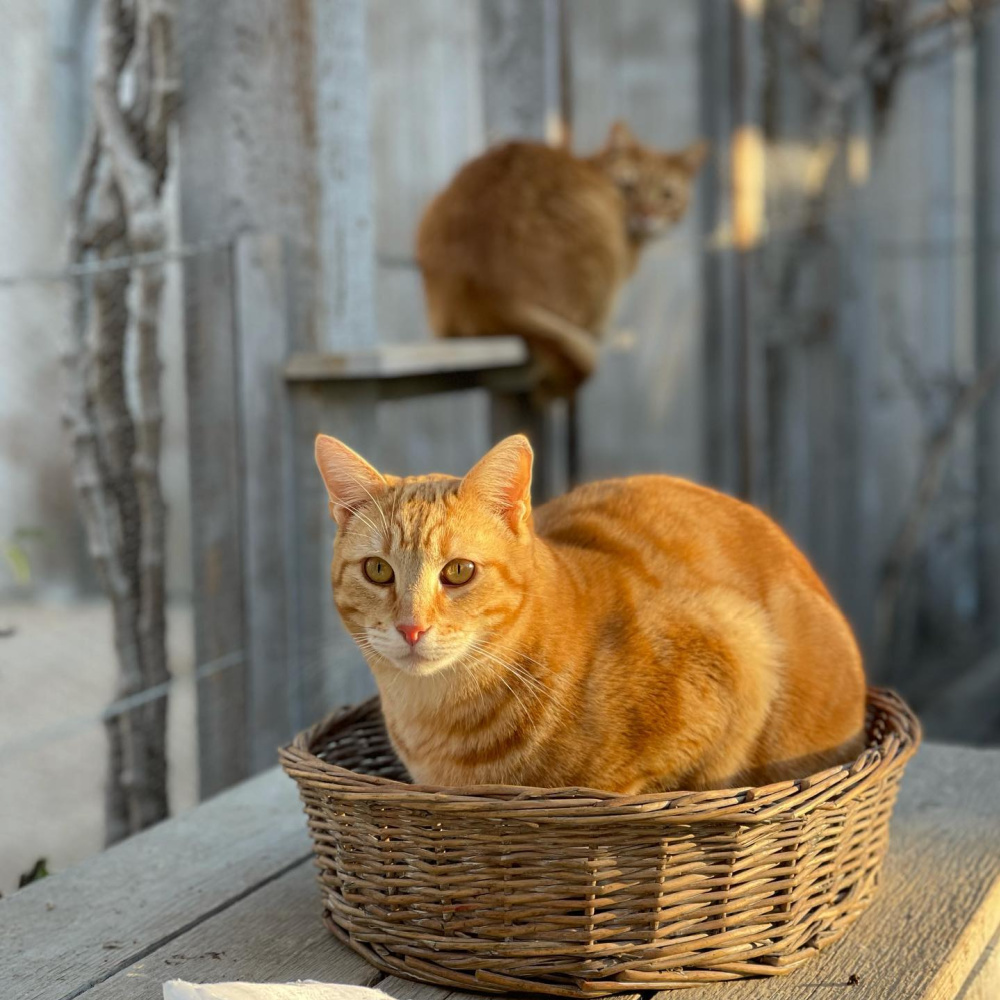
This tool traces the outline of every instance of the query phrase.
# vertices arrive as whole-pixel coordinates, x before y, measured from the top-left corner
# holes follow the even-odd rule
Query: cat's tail
[[[573,370],[576,382],[581,382],[591,375],[597,366],[599,351],[596,339],[584,329],[543,307],[524,302],[514,302],[504,305],[510,327],[524,337],[530,345],[542,349],[545,355],[555,354],[559,359]]]

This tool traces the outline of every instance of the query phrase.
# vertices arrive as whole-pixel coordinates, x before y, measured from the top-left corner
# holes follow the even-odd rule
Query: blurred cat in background
[[[542,395],[569,395],[596,367],[599,340],[610,319],[619,290],[633,272],[643,246],[673,228],[687,211],[694,182],[708,149],[702,140],[678,151],[663,153],[641,144],[622,121],[614,123],[604,147],[592,156],[578,158],[567,150],[529,142],[511,142],[491,149],[465,165],[426,209],[417,233],[417,259],[422,272],[430,326],[438,337],[467,337],[518,333],[526,339],[538,364]]]
[[[464,478],[436,475],[401,478],[382,475],[343,443],[320,434],[315,455],[338,526],[331,571],[336,607],[375,675],[390,739],[415,781],[437,785],[587,786],[624,793],[729,787],[800,777],[855,757],[863,747],[866,688],[859,651],[848,623],[807,561],[782,531],[759,510],[714,491],[669,476],[639,476],[584,485],[531,511],[532,449],[523,435],[500,441]]]

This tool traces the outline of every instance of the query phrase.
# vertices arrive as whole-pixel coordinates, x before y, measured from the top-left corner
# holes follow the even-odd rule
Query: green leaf
[[[30,884],[48,876],[47,862],[47,858],[40,858],[29,871],[22,874],[19,879],[19,888],[23,888]]]
[[[27,585],[31,580],[31,568],[28,556],[23,547],[14,542],[7,542],[3,548],[3,554],[17,583],[21,585]]]

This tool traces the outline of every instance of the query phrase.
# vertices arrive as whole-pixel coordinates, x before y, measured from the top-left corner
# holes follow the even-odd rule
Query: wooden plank
[[[394,0],[370,0],[368,23],[370,66],[372,157],[375,234],[379,267],[385,277],[402,272],[413,281],[412,290],[422,304],[422,291],[414,257],[414,239],[419,220],[430,199],[443,187],[463,162],[481,152],[483,145],[483,98],[479,56],[480,19],[477,4],[442,0],[424,0],[420,3],[400,5]],[[385,313],[381,286],[376,304],[383,336],[394,341],[427,335],[412,313]]]
[[[161,1000],[163,983],[173,978],[195,983],[244,982],[291,982],[302,980],[377,988],[383,997],[409,1000],[464,1000],[468,995],[383,974],[332,937],[320,919],[320,897],[314,865],[303,863],[221,912],[84,994],[85,1000]]]
[[[550,110],[558,111],[558,96],[548,93],[554,75],[546,69],[547,58],[551,58],[553,47],[546,44],[546,30],[551,30],[554,21],[546,15],[546,6],[553,0],[480,0],[482,65],[485,131],[488,145],[511,138],[544,140]]]
[[[873,225],[875,198],[870,177],[875,139],[873,99],[860,95],[849,105],[847,147],[832,169],[837,170],[837,198],[827,223],[832,257],[826,266],[836,268],[835,298],[831,310],[832,337],[821,360],[825,365],[822,375],[829,387],[816,437],[835,443],[828,451],[828,461],[818,473],[816,504],[826,518],[825,533],[831,544],[821,570],[853,628],[863,651],[871,662],[880,553],[875,531],[880,500],[874,440],[878,334]],[[865,26],[858,10],[840,6],[826,20],[829,65],[847,57]],[[824,295],[822,278],[818,283],[816,305]],[[802,419],[793,411],[786,414],[789,420]]]
[[[850,975],[857,975],[864,1000],[954,1000],[973,972],[978,976],[977,963],[1000,926],[1000,752],[930,745],[923,747],[908,767],[892,822],[891,844],[877,897],[842,940],[787,977],[727,983],[724,989],[727,1000],[829,1000],[832,986],[847,985]],[[685,990],[685,1000],[719,1000],[719,986]],[[657,996],[666,1000],[674,994],[662,993]]]
[[[314,329],[294,332],[294,349],[323,353],[372,349],[375,344],[374,262],[366,4],[361,0],[344,0],[335,4],[313,4],[314,19],[317,154],[319,163],[320,223],[318,274],[321,300],[320,321]],[[293,480],[296,492],[295,531],[297,570],[293,595],[297,644],[295,694],[296,726],[310,723],[340,703],[352,701],[372,690],[371,674],[341,624],[333,603],[329,578],[330,555],[334,531],[325,495],[313,458],[315,434],[322,431],[342,438],[374,462],[378,460],[374,431],[376,394],[370,386],[342,384],[325,390],[319,385],[293,383]]]
[[[287,293],[288,278],[284,239],[276,236],[248,235],[240,238],[235,249],[235,310],[239,333],[238,370],[242,457],[241,464],[243,580],[248,692],[246,725],[250,770],[254,773],[274,766],[276,748],[293,737],[297,718],[292,702],[295,692],[290,600],[293,572],[294,537],[290,407],[281,373],[290,338]]]
[[[636,272],[624,288],[598,369],[578,395],[580,478],[587,479],[665,471],[704,480],[705,470],[704,338],[702,312],[702,214],[704,196],[712,191],[708,182],[726,156],[713,148],[686,218],[664,238],[645,248]],[[604,143],[611,121],[623,117],[642,140],[662,149],[679,148],[703,134],[699,85],[700,8],[722,6],[681,0],[666,5],[658,0],[636,0],[617,4],[596,0],[575,0],[567,5],[570,17],[575,148],[588,154]],[[706,376],[715,384],[721,375],[712,367]]]
[[[766,318],[762,317],[759,291],[764,273],[761,248],[765,235],[765,150],[763,130],[763,93],[765,82],[765,67],[763,49],[763,4],[734,3],[730,27],[732,69],[730,98],[733,104],[729,180],[733,199],[731,227],[735,250],[735,382],[737,426],[732,430],[738,442],[737,487],[740,496],[766,509],[768,502],[768,478],[766,380]]]
[[[702,274],[703,292],[705,447],[707,481],[726,492],[737,493],[740,486],[739,438],[734,432],[739,419],[738,315],[736,293],[737,272],[735,253],[729,246],[722,246],[704,256]],[[735,120],[731,100],[733,70],[730,55],[733,12],[729,3],[699,4],[701,23],[701,70],[700,81],[703,132],[712,149],[703,203],[703,227],[705,232],[731,238],[733,200],[728,168],[732,157],[731,136]]]
[[[994,10],[977,33],[975,90],[976,94],[975,267],[975,310],[976,362],[979,370],[1000,357],[1000,16]],[[1000,643],[1000,456],[1000,391],[995,390],[981,409],[976,428],[976,472],[977,484],[976,534],[978,603],[979,625],[987,630],[994,642]]]
[[[296,330],[313,331],[317,321],[316,299],[319,226],[313,34],[309,5],[287,0],[249,3],[244,0],[219,0],[210,4],[182,4],[179,11],[181,78],[185,99],[179,122],[178,151],[181,241],[187,245],[233,238],[244,229],[287,237],[297,246],[289,307]],[[232,312],[233,285],[226,264],[211,253],[185,261],[185,304],[187,323],[194,561],[197,656],[201,670],[223,661],[230,667],[199,682],[199,748],[202,795],[210,795],[248,773],[250,738],[245,726],[247,688],[238,659],[246,642],[241,541],[243,499],[237,461],[240,454],[236,384],[239,367]]]
[[[276,768],[221,795],[198,808],[129,839],[80,866],[49,877],[0,902],[0,996],[20,1000],[64,1000],[134,964],[151,951],[305,859],[309,843],[294,783]]]
[[[981,955],[973,971],[959,995],[959,1000],[995,1000],[1000,994],[1000,929]]]
[[[315,21],[312,38],[316,51],[315,71],[317,151],[320,167],[320,279],[322,311],[317,343],[324,350],[339,346],[359,347],[375,342],[374,261],[375,250],[372,202],[366,7],[365,0],[340,0],[335,4],[316,4],[313,8]]]
[[[480,33],[484,126],[488,144],[510,139],[554,140],[562,133],[559,120],[563,107],[559,41],[552,36],[562,30],[557,0],[480,0]],[[535,457],[532,494],[534,503],[540,503],[552,496],[556,473],[550,445],[553,430],[549,414],[535,407],[529,393],[494,393],[490,400],[491,444],[515,431],[525,433],[534,445]]]
[[[163,982],[174,978],[197,983],[244,982],[289,982],[304,979],[372,987],[383,975],[333,938],[320,920],[320,897],[314,866],[306,861],[255,892],[175,938],[84,994],[84,1000],[161,1000]]]
[[[369,7],[375,224],[377,249],[376,298],[379,338],[390,343],[431,342],[421,278],[414,259],[416,225],[431,198],[448,182],[462,163],[481,152],[484,144],[482,87],[479,41],[479,3],[450,0],[423,0],[419,3],[400,4],[395,0],[371,0]],[[394,385],[390,404],[377,407],[379,459],[385,469],[400,474],[419,474],[433,470],[460,473],[471,467],[487,448],[486,399],[481,391],[428,399],[422,382],[419,396]]]
[[[418,375],[430,375],[524,366],[528,359],[527,349],[521,338],[512,336],[459,339],[421,343],[383,344],[357,350],[323,353],[297,352],[289,358],[285,367],[285,377],[292,381],[307,381],[397,378]]]
[[[478,432],[486,426],[486,413],[489,400],[476,399],[474,390],[483,389],[491,396],[498,393],[523,393],[534,381],[528,365],[489,371],[472,371],[433,375],[426,375],[380,380],[376,385],[379,403],[412,400],[421,397],[439,397],[444,417],[450,417],[449,431],[459,428],[473,440],[486,436]],[[411,460],[421,450],[420,445],[428,446],[430,465],[442,468],[442,458],[457,451],[465,453],[469,448],[448,447],[456,443],[438,439],[411,442],[411,458],[403,467],[411,469],[414,474],[422,474],[430,467],[426,463],[414,465]],[[410,424],[415,415],[407,412],[385,415],[385,406],[379,406],[379,444],[380,454],[390,451],[384,439],[387,430],[401,440],[399,428]],[[466,471],[486,452],[485,439],[482,447],[473,450],[471,459],[464,461],[459,457],[457,468]],[[386,464],[385,469],[401,467],[396,465]],[[467,411],[465,403],[475,404]]]
[[[235,329],[232,300],[233,266],[230,250],[222,249],[187,263],[184,285],[188,320],[185,327],[190,480],[192,519],[192,562],[195,650],[199,671],[197,686],[197,714],[200,794],[204,799],[247,776],[249,765],[247,751],[244,605],[242,592],[243,558],[239,528],[242,516],[241,495],[232,485],[239,481],[240,440]],[[223,664],[222,669],[205,671],[206,665]]]

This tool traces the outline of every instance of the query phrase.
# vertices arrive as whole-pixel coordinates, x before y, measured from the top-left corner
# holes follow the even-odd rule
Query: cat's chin
[[[675,224],[674,220],[656,218],[652,219],[634,219],[629,222],[630,235],[635,239],[646,241],[657,240],[666,236]]]
[[[395,657],[388,660],[392,667],[399,672],[412,677],[427,677],[447,669],[453,662],[453,658],[448,657],[435,659],[427,659],[416,652],[399,657]]]

